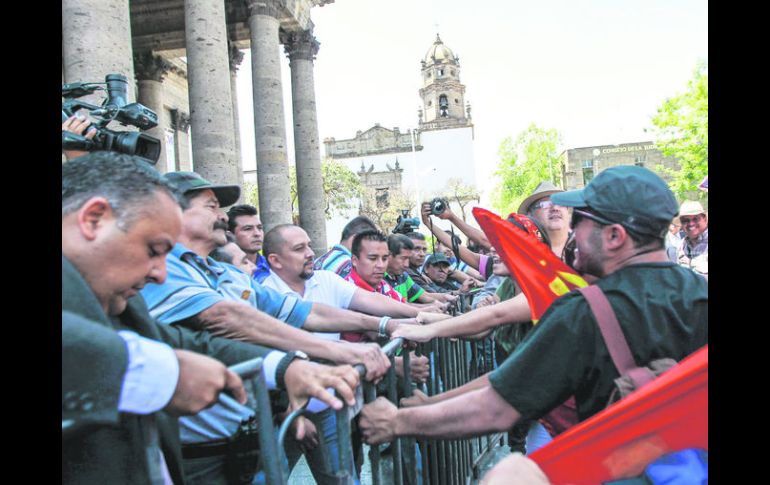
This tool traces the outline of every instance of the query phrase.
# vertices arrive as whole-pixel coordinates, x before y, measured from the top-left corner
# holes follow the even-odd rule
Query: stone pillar
[[[129,83],[128,96],[128,104],[136,100],[128,0],[62,0],[62,47],[64,83],[81,81],[88,82],[104,82],[106,74],[115,73],[125,75]],[[98,91],[81,99],[99,105],[106,96],[106,92]],[[108,126],[112,129],[121,129],[119,123],[113,122]]]
[[[170,124],[175,133],[175,151],[177,155],[178,163],[176,167],[176,171],[191,171],[193,168],[190,162],[191,158],[188,148],[188,142],[190,123],[190,114],[173,108],[170,112],[171,117]]]
[[[229,42],[228,46],[230,74],[230,82],[233,107],[234,145],[234,150],[238,166],[238,185],[243,186],[243,162],[241,154],[240,133],[238,104],[237,91],[237,70],[242,61],[244,56],[242,52],[238,49],[234,43]]]
[[[297,188],[299,212],[299,223],[307,232],[312,242],[313,249],[318,255],[325,254],[327,245],[325,215],[325,205],[319,144],[316,106],[314,88],[313,62],[320,46],[310,30],[299,32],[292,32],[284,37],[285,50],[290,60],[295,153],[297,178]]]
[[[138,102],[155,112],[158,117],[158,125],[154,128],[145,131],[146,134],[160,140],[161,152],[155,167],[162,173],[168,172],[168,167],[165,138],[166,128],[169,123],[166,117],[163,99],[163,78],[169,71],[171,66],[167,61],[159,56],[153,55],[152,52],[146,51],[136,55],[134,61],[138,90]]]
[[[280,56],[279,45],[279,28],[280,2],[276,0],[249,0],[249,23],[251,39],[251,49],[255,136],[260,214],[265,232],[278,224],[292,223],[289,171],[287,158]]]
[[[188,76],[191,136],[192,140],[193,162],[195,172],[214,183],[236,184],[238,180],[239,165],[234,153],[233,112],[229,72],[227,37],[224,2],[220,0],[185,0],[185,30]]]

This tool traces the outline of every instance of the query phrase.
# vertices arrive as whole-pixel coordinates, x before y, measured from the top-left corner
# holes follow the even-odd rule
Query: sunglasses
[[[680,221],[683,226],[688,224],[691,222],[697,222],[703,219],[704,215],[702,214],[698,214],[698,215],[691,217],[680,217]]]
[[[572,214],[570,225],[573,230],[579,223],[582,218],[589,219],[601,225],[605,225],[614,224],[614,222],[608,220],[597,215],[587,211],[583,209],[574,208]]]
[[[531,205],[531,209],[546,209],[551,207],[555,205],[551,200],[541,200],[534,203]]]

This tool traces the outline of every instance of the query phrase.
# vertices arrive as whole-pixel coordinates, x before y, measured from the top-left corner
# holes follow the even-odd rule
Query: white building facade
[[[365,131],[358,131],[355,137],[346,139],[325,138],[325,156],[345,163],[348,168],[359,175],[364,185],[379,191],[400,190],[412,199],[411,216],[419,218],[418,201],[426,201],[445,192],[449,179],[459,179],[463,184],[477,188],[473,145],[474,133],[469,104],[464,103],[465,86],[461,83],[459,58],[441,40],[438,36],[421,61],[422,87],[419,92],[423,107],[418,112],[418,125],[403,132],[397,127],[389,129],[377,124]],[[336,217],[326,223],[330,243],[336,242],[346,222],[359,213],[353,209],[346,217]],[[387,232],[393,228],[381,228]]]

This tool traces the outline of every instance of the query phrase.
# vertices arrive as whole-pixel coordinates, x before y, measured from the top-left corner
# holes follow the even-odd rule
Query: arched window
[[[448,105],[449,107],[447,96],[442,94],[439,98],[439,115],[442,117],[448,117]]]

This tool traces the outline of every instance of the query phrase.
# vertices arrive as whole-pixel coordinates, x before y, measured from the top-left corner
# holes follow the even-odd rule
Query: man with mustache
[[[354,310],[381,317],[384,333],[388,335],[399,326],[389,317],[416,317],[418,309],[375,292],[368,292],[341,278],[335,272],[324,270],[313,270],[314,256],[309,236],[301,227],[291,224],[283,224],[273,228],[265,235],[263,253],[270,267],[270,275],[264,280],[263,285],[274,290],[283,295],[293,296],[308,301],[326,304],[338,308]],[[332,463],[336,465],[338,454],[335,414],[330,411],[326,411],[314,417],[314,421],[324,434],[325,441],[331,453]],[[317,481],[321,482],[319,475],[321,457],[312,451],[306,455]],[[299,450],[293,444],[287,451],[291,466],[299,457]],[[316,333],[319,337],[331,340],[340,340],[340,333]],[[423,377],[419,372],[421,363],[418,358],[413,365],[418,377]],[[377,334],[370,332],[374,339]]]
[[[557,256],[561,257],[570,234],[569,219],[569,209],[555,204],[551,201],[551,195],[565,191],[553,185],[550,181],[542,181],[536,188],[520,205],[517,212],[528,216],[536,220],[545,229],[552,250]]]
[[[256,357],[265,357],[265,374],[274,384],[282,379],[292,401],[298,403],[312,395],[338,407],[342,405],[324,389],[332,384],[349,403],[359,376],[351,367],[332,368],[285,357],[284,353],[183,328],[159,325],[149,314],[139,291],[148,282],[163,283],[166,278],[166,255],[171,249],[181,230],[181,214],[175,190],[143,158],[109,152],[92,152],[62,164],[62,426],[63,432],[62,483],[105,484],[186,483],[182,469],[176,416],[194,414],[226,397],[219,392],[228,390],[235,399],[227,398],[238,406],[247,400],[240,378],[224,367]],[[276,374],[283,365],[282,378]]]
[[[553,195],[553,203],[574,207],[571,223],[577,248],[574,266],[577,271],[595,276],[619,322],[637,365],[645,365],[663,356],[679,361],[708,343],[708,285],[705,279],[667,259],[663,240],[669,224],[678,211],[676,199],[664,181],[650,170],[634,166],[615,166],[602,171],[585,188]],[[446,392],[439,403],[399,409],[381,398],[363,407],[360,423],[369,444],[383,443],[402,436],[444,439],[464,438],[508,429],[521,419],[538,419],[570,396],[575,396],[579,419],[584,420],[605,408],[619,376],[588,303],[580,291],[573,291],[556,300],[542,316],[535,328],[498,369],[494,371],[473,390]],[[545,351],[554,358],[543,359]]]
[[[677,249],[676,261],[681,265],[689,268],[708,279],[708,216],[700,202],[687,200],[682,203],[678,220],[685,234]]]
[[[197,329],[206,329],[218,335],[237,340],[260,344],[287,351],[297,351],[300,358],[312,357],[345,364],[364,364],[367,370],[366,379],[376,381],[382,377],[391,363],[376,344],[353,344],[319,338],[311,332],[331,332],[345,330],[377,330],[380,318],[301,300],[293,296],[285,296],[263,286],[244,273],[230,268],[207,257],[213,249],[226,244],[227,216],[220,206],[233,204],[241,193],[238,185],[215,185],[194,172],[171,172],[163,176],[183,193],[182,229],[177,243],[167,256],[169,277],[164,284],[148,284],[142,291],[152,315],[162,323],[186,326]],[[227,434],[211,430],[236,429],[239,421],[249,418],[251,411],[234,406],[230,409],[215,408],[198,415],[195,420],[182,420],[182,437],[188,444],[204,446],[209,441],[227,439]],[[214,461],[222,459],[218,456],[204,456]],[[202,475],[208,470],[200,469]]]

